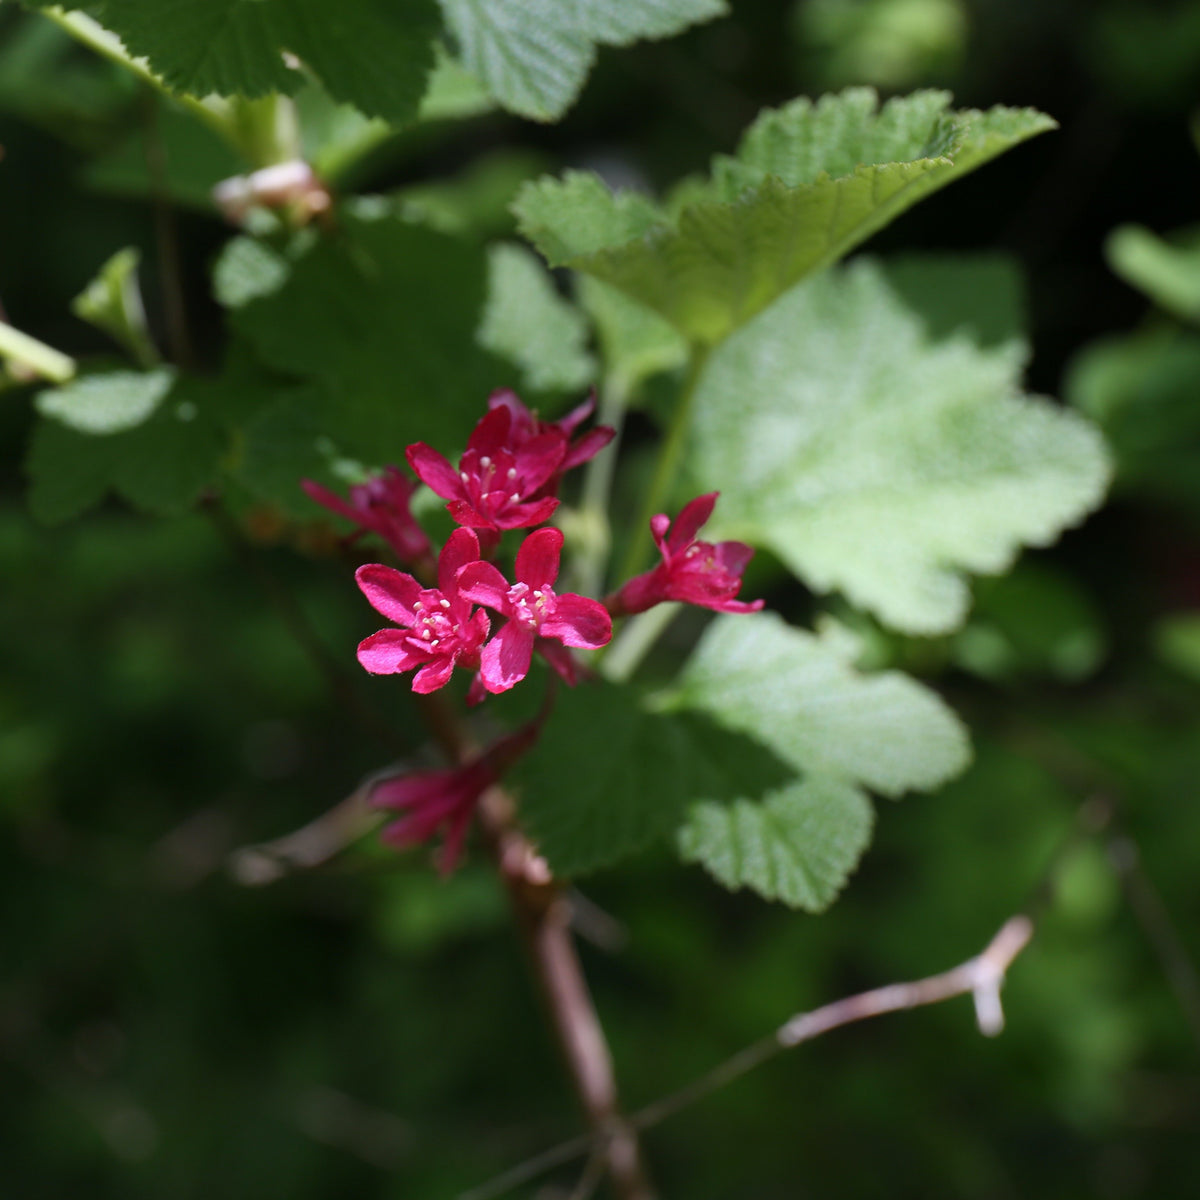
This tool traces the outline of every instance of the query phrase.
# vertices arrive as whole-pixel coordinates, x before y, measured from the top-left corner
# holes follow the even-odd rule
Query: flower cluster
[[[722,612],[741,613],[759,611],[765,601],[742,602],[734,598],[740,589],[743,573],[755,551],[742,542],[728,541],[715,544],[696,540],[696,535],[712,514],[719,493],[712,492],[693,499],[680,512],[673,526],[667,514],[656,514],[651,521],[651,531],[663,561],[654,568],[630,580],[606,602],[612,616],[636,614],[665,601],[679,601]]]
[[[556,512],[562,474],[594,457],[615,435],[604,425],[576,434],[595,406],[592,398],[555,423],[542,421],[509,390],[493,392],[487,412],[476,426],[456,467],[423,441],[407,446],[406,459],[415,475],[443,500],[457,525],[434,562],[430,542],[410,512],[414,486],[395,466],[351,490],[348,502],[309,480],[303,485],[312,498],[360,527],[381,537],[420,577],[377,562],[360,567],[355,577],[368,602],[393,625],[366,637],[358,647],[358,661],[371,674],[412,674],[412,691],[425,694],[446,686],[457,668],[472,674],[466,700],[471,704],[510,689],[528,675],[536,651],[569,686],[577,683],[580,671],[572,650],[603,648],[611,639],[613,618],[636,614],[664,601],[681,601],[724,612],[753,612],[764,604],[735,599],[753,549],[739,542],[709,543],[695,539],[713,512],[718,493],[702,495],[685,506],[673,524],[665,513],[652,517],[651,530],[662,561],[649,571],[630,580],[604,602],[556,589],[564,538],[560,529],[543,524]],[[454,770],[413,773],[376,785],[371,804],[405,813],[385,830],[386,840],[407,846],[443,834],[442,868],[453,869],[478,798],[531,743],[537,727],[529,726]],[[506,530],[530,529],[516,550],[512,582],[492,560]]]

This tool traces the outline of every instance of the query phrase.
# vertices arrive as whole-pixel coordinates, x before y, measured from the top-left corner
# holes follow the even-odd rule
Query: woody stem
[[[643,1169],[636,1132],[619,1110],[616,1083],[610,1051],[584,976],[570,929],[570,906],[563,889],[515,823],[515,807],[510,796],[499,786],[487,790],[480,801],[480,822],[491,853],[500,872],[571,1079],[618,1200],[653,1200],[654,1194]],[[469,732],[441,696],[432,693],[418,698],[431,733],[449,756],[460,763],[477,751]]]

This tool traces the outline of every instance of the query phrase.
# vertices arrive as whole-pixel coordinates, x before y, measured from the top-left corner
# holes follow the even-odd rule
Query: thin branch
[[[170,193],[167,171],[167,156],[159,125],[157,98],[147,90],[144,107],[144,154],[149,177],[159,276],[170,357],[176,365],[186,368],[194,366],[194,350],[189,330],[176,216]]]
[[[371,774],[351,795],[304,826],[286,835],[268,841],[238,848],[228,856],[229,871],[236,881],[246,886],[260,886],[272,883],[293,871],[313,868],[327,861],[382,822],[384,814],[373,811],[366,805],[369,793],[382,774],[391,772]]]
[[[1141,856],[1137,845],[1128,835],[1111,838],[1107,845],[1108,859],[1119,879],[1132,911],[1157,957],[1168,982],[1182,1010],[1198,1046],[1200,1046],[1200,976],[1182,941],[1158,890],[1154,886],[1141,863]]]
[[[564,1162],[592,1149],[602,1156],[605,1171],[619,1200],[652,1200],[654,1194],[643,1169],[635,1128],[619,1111],[613,1061],[580,964],[571,931],[572,908],[569,896],[516,825],[513,799],[500,787],[492,787],[481,798],[479,814],[481,828],[504,883],[563,1057],[591,1133],[578,1141]],[[473,736],[437,692],[420,697],[421,708],[431,732],[450,758],[462,762],[475,752]]]
[[[999,994],[1010,966],[1031,939],[1034,923],[1025,915],[1010,917],[981,954],[948,971],[913,982],[894,984],[838,1000],[821,1008],[793,1016],[770,1035],[750,1045],[693,1082],[639,1110],[628,1119],[628,1126],[639,1132],[652,1127],[784,1051],[841,1026],[889,1013],[939,1003],[956,996],[970,994],[974,996],[978,1025],[985,1036],[996,1036],[1004,1026]],[[577,1137],[552,1148],[460,1196],[458,1200],[492,1200],[524,1182],[593,1150],[596,1138]]]

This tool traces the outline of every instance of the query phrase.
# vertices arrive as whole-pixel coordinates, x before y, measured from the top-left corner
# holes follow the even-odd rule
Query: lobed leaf
[[[201,97],[211,94],[255,97],[277,92],[292,94],[306,82],[305,69],[315,75],[334,98],[353,105],[364,113],[402,124],[415,118],[434,60],[433,42],[440,28],[436,0],[339,0],[335,6],[319,0],[91,0],[84,7],[122,40],[132,54],[146,59],[153,70],[175,91]]]
[[[949,94],[929,91],[891,100],[880,109],[872,89],[851,89],[813,104],[805,98],[763,114],[747,132],[735,157],[717,157],[708,183],[687,185],[676,204],[663,209],[630,194],[611,195],[596,176],[576,172],[525,186],[514,205],[521,231],[554,266],[570,266],[615,286],[662,315],[692,341],[714,346],[804,277],[830,265],[925,196],[1029,137],[1054,127],[1053,120],[1030,109],[948,112]]]
[[[481,248],[402,221],[387,213],[371,219],[343,214],[338,239],[322,239],[294,263],[283,285],[232,310],[231,320],[264,365],[314,389],[326,400],[319,421],[340,450],[370,463],[401,462],[406,444],[423,439],[450,453],[466,438],[490,390],[514,382],[514,371],[476,345],[476,331],[485,296],[485,260]]]
[[[35,405],[39,413],[81,433],[96,435],[109,435],[137,427],[150,417],[171,390],[176,380],[176,373],[172,368],[164,367],[144,372],[125,370],[79,377],[64,385],[42,391],[36,398]]]
[[[46,523],[58,523],[78,515],[100,501],[112,489],[137,507],[162,516],[187,511],[216,476],[224,444],[218,424],[210,416],[207,402],[212,385],[192,380],[180,380],[151,416],[136,426],[102,436],[82,433],[55,420],[43,419],[34,430],[25,466],[31,481],[29,501],[34,517]]]
[[[626,45],[638,40],[668,37],[695,23],[727,13],[726,0],[573,0],[568,4],[550,0],[440,0],[444,17],[466,69],[479,78],[501,105],[510,111],[535,120],[552,121],[562,116],[578,96],[595,58],[597,44]]]
[[[769,548],[819,592],[837,589],[899,630],[921,634],[944,633],[962,622],[969,601],[964,571],[996,573],[1007,567],[1023,545],[1046,545],[1100,502],[1110,472],[1103,443],[1091,424],[1044,401],[1017,394],[1025,345],[1012,339],[984,349],[963,332],[935,341],[919,314],[911,310],[878,263],[861,261],[798,286],[714,352],[695,398],[692,469],[701,486],[722,491],[719,515],[736,536]],[[956,295],[972,295],[971,272],[962,273]]]
[[[488,294],[477,338],[483,347],[520,368],[522,387],[535,391],[575,391],[585,387],[595,378],[596,363],[587,350],[588,326],[579,310],[555,290],[553,281],[538,258],[522,246],[502,242],[491,247],[488,253]]]
[[[618,861],[677,830],[690,804],[703,799],[723,800],[757,795],[788,780],[790,771],[773,753],[746,733],[730,732],[698,713],[661,714],[648,711],[633,688],[597,682],[562,693],[536,748],[513,773],[520,790],[520,816],[555,872],[569,877]]]
[[[684,670],[677,698],[682,705],[704,712],[727,728],[753,735],[804,776],[841,779],[891,797],[938,786],[964,769],[970,758],[965,728],[935,693],[898,671],[864,676],[851,665],[846,644],[835,638],[822,638],[789,626],[775,614],[765,613],[720,615],[710,624]]]
[[[817,913],[830,905],[869,843],[874,817],[869,799],[858,787],[837,778],[814,777],[775,792],[759,802],[740,799],[726,806],[708,801],[694,806],[677,840],[682,859],[700,864],[719,882],[732,891],[746,886],[765,898]]]

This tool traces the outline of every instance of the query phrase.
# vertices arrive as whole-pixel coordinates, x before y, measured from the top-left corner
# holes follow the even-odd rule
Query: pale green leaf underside
[[[701,382],[693,413],[693,471],[703,487],[722,491],[719,513],[724,525],[748,541],[771,547],[806,583],[820,591],[838,590],[897,629],[920,634],[948,632],[964,620],[970,596],[963,572],[997,573],[1007,567],[1023,545],[1045,545],[1092,509],[1102,497],[1110,473],[1103,443],[1091,424],[1045,401],[1017,394],[1024,347],[1011,341],[983,350],[963,334],[934,342],[919,316],[906,305],[877,263],[862,261],[801,284],[716,351]]]
[[[595,60],[597,44],[626,45],[638,40],[672,36],[690,25],[722,15],[727,11],[725,0],[483,0],[440,0],[443,15],[465,66],[507,110],[535,120],[548,121],[561,117],[577,97]]]
[[[253,300],[270,295],[284,285],[290,273],[290,265],[285,255],[267,243],[246,235],[238,235],[227,242],[214,264],[212,276],[214,297],[225,308],[237,308]]]
[[[962,771],[970,758],[965,728],[934,692],[897,671],[866,676],[851,665],[840,640],[821,638],[792,627],[772,613],[720,615],[706,631],[686,667],[680,684],[680,699],[690,707],[706,712],[726,727],[752,734],[805,776],[841,778],[894,798],[907,791],[932,789]]]
[[[870,841],[873,819],[870,801],[860,789],[844,781],[825,777],[813,777],[769,795],[763,801],[738,800],[728,805],[706,802],[693,807],[677,841],[682,859],[703,865],[714,878],[733,891],[747,886],[767,900],[776,900],[814,913],[831,904]]]
[[[434,0],[286,0],[95,0],[87,6],[137,56],[143,56],[168,85],[185,94],[262,96],[272,92],[293,93],[305,83],[305,74],[285,61],[285,53],[294,56],[318,78],[334,98],[353,105],[366,114],[401,123],[414,119],[434,60],[434,41],[440,25]]]
[[[1054,127],[1053,120],[1031,109],[948,112],[949,94],[927,91],[892,100],[879,109],[872,89],[852,89],[814,104],[802,99],[763,115],[748,130],[735,158],[717,157],[709,183],[688,185],[677,205],[661,209],[642,197],[611,194],[595,175],[577,172],[527,185],[514,203],[521,230],[554,266],[569,266],[606,281],[659,313],[695,342],[716,344],[802,278],[833,263],[922,198],[1027,138]]]
[[[581,313],[555,290],[553,282],[539,259],[524,247],[506,242],[490,247],[488,255],[488,291],[478,336],[479,345],[515,364],[521,372],[523,386],[535,391],[571,391],[585,388],[595,377],[595,361],[586,349],[588,327]]]
[[[140,425],[151,416],[171,389],[175,380],[175,371],[170,368],[159,368],[148,372],[122,371],[80,377],[65,385],[42,391],[36,399],[36,407],[41,414],[81,433],[100,435],[114,434]]]
[[[1142,226],[1126,225],[1113,230],[1105,246],[1106,255],[1114,271],[1156,303],[1176,316],[1192,322],[1200,321],[1200,233],[1193,231],[1186,237],[1169,243]]]

